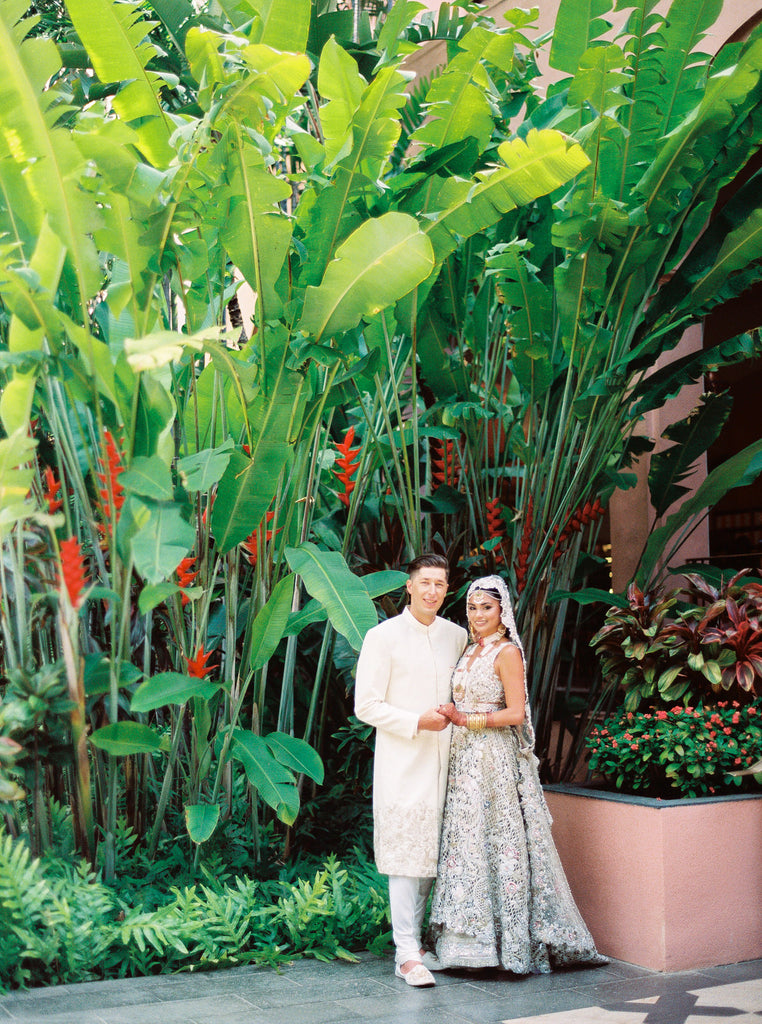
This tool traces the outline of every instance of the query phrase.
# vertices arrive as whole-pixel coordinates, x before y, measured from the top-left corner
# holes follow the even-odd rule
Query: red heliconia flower
[[[336,445],[340,455],[336,462],[336,467],[333,471],[338,481],[344,485],[344,491],[338,495],[340,501],[348,508],[351,494],[356,485],[354,478],[359,465],[359,455],[361,448],[351,449],[355,433],[353,425],[347,431],[343,442]]]
[[[522,537],[521,545],[518,553],[516,569],[517,591],[518,594],[522,593],[526,583],[526,578],[528,570],[528,562],[531,545],[531,540],[533,521],[533,499],[530,497],[528,502]]]
[[[603,515],[606,510],[597,496],[594,501],[587,501],[572,514],[568,515],[566,523],[558,538],[555,550],[553,554],[553,561],[556,562],[561,555],[567,543],[573,532],[577,532]]]
[[[488,533],[490,539],[500,538],[501,544],[493,549],[493,553],[496,562],[500,563],[504,561],[505,557],[502,547],[502,543],[505,533],[505,524],[502,507],[499,497],[496,496],[485,503],[485,507]]]
[[[44,497],[47,502],[49,514],[54,514],[62,507],[63,501],[59,494],[61,490],[61,482],[57,480],[52,468],[48,466],[45,469],[45,480],[46,484],[44,493]]]
[[[432,479],[436,487],[446,485],[457,488],[460,478],[461,469],[457,447],[451,438],[444,441],[437,438],[431,438],[431,447]]]
[[[124,470],[121,453],[109,430],[105,429],[104,434],[106,453],[106,461],[100,460],[101,471],[96,474],[100,483],[99,493],[104,518],[108,524],[118,520],[118,514],[125,500],[123,488],[119,481],[118,477]]]
[[[188,587],[199,574],[199,570],[192,571],[192,567],[196,560],[196,556],[187,556],[181,560],[176,570],[178,580],[178,584],[181,588]],[[185,593],[181,593],[181,602],[183,607],[189,603],[190,599]]]
[[[207,665],[207,661],[211,656],[213,651],[205,652],[203,645],[198,650],[193,659],[183,656],[188,666],[188,675],[197,678],[203,678],[217,668],[217,665]]]
[[[268,511],[260,524],[241,545],[248,561],[252,566],[256,566],[258,557],[259,543],[260,535],[263,525],[270,523],[275,516],[275,511]],[[282,528],[279,528],[273,532],[272,530],[265,530],[264,542],[265,544],[271,540],[274,534],[276,535],[281,532]]]
[[[74,536],[60,543],[61,577],[58,585],[64,587],[72,607],[76,610],[82,605],[84,598],[83,591],[87,582],[83,557],[79,543]]]

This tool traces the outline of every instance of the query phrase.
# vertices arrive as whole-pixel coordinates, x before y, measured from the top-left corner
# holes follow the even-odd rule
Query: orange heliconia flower
[[[518,553],[516,569],[517,590],[517,594],[521,593],[525,587],[528,570],[528,562],[531,543],[533,520],[533,500],[530,496],[528,502],[526,516],[523,529],[521,546]]]
[[[106,460],[100,459],[101,471],[96,474],[101,485],[99,492],[104,518],[110,521],[113,518],[118,520],[118,514],[125,500],[123,488],[118,479],[119,475],[124,471],[121,452],[113,438],[112,434],[106,429],[104,435],[106,454]]]
[[[355,433],[353,425],[346,432],[343,442],[335,444],[341,456],[336,461],[336,467],[333,471],[338,481],[343,484],[344,488],[338,495],[340,501],[348,508],[351,494],[356,485],[354,478],[359,465],[359,455],[361,447],[355,449],[351,448]]]
[[[74,536],[60,543],[61,576],[59,582],[59,586],[65,589],[72,607],[76,610],[82,605],[84,598],[83,591],[87,582],[83,557],[79,543]]]
[[[196,560],[196,556],[187,556],[181,560],[176,569],[178,584],[181,588],[188,587],[199,574],[199,570],[191,571]],[[183,606],[189,603],[190,599],[185,593],[181,593],[181,602]]]
[[[217,665],[207,665],[207,661],[212,655],[213,651],[205,652],[203,645],[198,650],[194,658],[183,657],[188,667],[188,675],[197,678],[203,678],[217,668]]]
[[[49,513],[54,514],[62,507],[63,501],[59,494],[61,490],[61,482],[56,479],[53,469],[48,466],[45,469],[45,488],[43,496],[47,503]]]
[[[431,438],[431,449],[432,477],[435,487],[445,484],[457,489],[461,470],[458,451],[454,441],[450,438],[443,441],[437,438]]]
[[[493,555],[497,563],[501,563],[506,559],[501,545],[505,535],[505,522],[501,502],[497,496],[485,503],[485,507],[488,533],[490,539],[500,538],[501,544],[493,549]]]
[[[258,558],[260,532],[263,525],[269,524],[275,516],[275,511],[268,511],[260,524],[249,536],[245,541],[241,542],[241,546],[249,563],[253,566],[256,566]],[[273,530],[266,530],[264,541],[265,544],[271,540],[273,535]],[[274,531],[275,535],[281,532],[282,527]]]

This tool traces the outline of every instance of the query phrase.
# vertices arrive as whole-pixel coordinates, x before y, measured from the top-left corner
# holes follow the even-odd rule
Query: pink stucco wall
[[[547,799],[554,820],[553,834],[574,896],[601,952],[618,959],[665,972],[719,965],[762,957],[762,797],[719,800],[629,802],[548,790]]]

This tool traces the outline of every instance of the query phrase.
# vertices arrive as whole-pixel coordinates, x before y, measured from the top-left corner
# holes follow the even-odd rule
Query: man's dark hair
[[[408,573],[411,577],[416,572],[426,568],[436,568],[444,570],[449,580],[449,564],[447,560],[443,555],[432,552],[426,552],[413,559],[409,564],[408,569]]]

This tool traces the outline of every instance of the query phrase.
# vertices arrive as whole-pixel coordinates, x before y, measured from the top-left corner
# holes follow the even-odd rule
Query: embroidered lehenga
[[[581,962],[604,963],[573,900],[550,832],[550,819],[538,776],[531,725],[475,730],[453,726],[437,880],[432,901],[429,938],[443,967],[480,967],[499,966],[514,973],[547,972],[558,966]],[[467,663],[476,651],[470,647],[460,660],[453,676],[453,700],[459,712],[493,712],[505,707],[504,689],[493,664],[501,645]]]

